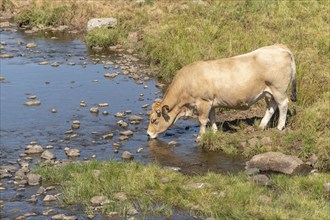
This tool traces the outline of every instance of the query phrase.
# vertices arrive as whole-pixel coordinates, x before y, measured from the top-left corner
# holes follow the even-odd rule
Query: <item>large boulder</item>
[[[248,170],[256,168],[260,170],[261,171],[270,171],[279,172],[287,174],[292,174],[299,166],[303,164],[303,161],[298,158],[298,157],[286,155],[282,153],[278,152],[269,152],[265,153],[253,156],[251,160],[246,163],[246,169]]]
[[[94,18],[89,20],[87,24],[87,31],[90,31],[96,28],[112,28],[116,26],[117,24],[117,19],[115,18],[109,17],[111,18]]]

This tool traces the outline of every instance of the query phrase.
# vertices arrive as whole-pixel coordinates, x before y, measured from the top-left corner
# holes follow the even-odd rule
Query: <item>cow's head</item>
[[[161,102],[157,101],[152,105],[152,108],[150,112],[149,125],[148,124],[147,134],[148,134],[150,138],[155,138],[160,134],[167,130],[171,125],[173,122],[173,117],[170,116],[169,112],[170,110],[168,105],[163,105]]]

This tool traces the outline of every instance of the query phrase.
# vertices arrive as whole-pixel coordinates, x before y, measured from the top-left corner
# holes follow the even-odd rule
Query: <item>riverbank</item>
[[[259,1],[255,2],[247,1],[214,2],[202,1],[129,1],[77,1],[64,2],[55,1],[48,5],[42,0],[30,0],[27,8],[21,5],[22,1],[3,1],[8,3],[7,10],[16,12],[15,20],[18,24],[30,26],[65,25],[86,34],[86,41],[91,47],[99,45],[109,47],[116,45],[138,54],[158,75],[161,80],[169,82],[179,68],[196,60],[205,60],[231,56],[247,52],[262,46],[277,43],[286,44],[294,53],[297,66],[298,94],[298,103],[290,103],[290,116],[286,132],[279,135],[277,131],[267,131],[269,137],[273,140],[265,146],[250,149],[248,154],[246,150],[240,150],[243,142],[247,142],[251,139],[264,136],[265,132],[259,132],[252,128],[253,134],[249,135],[251,128],[243,129],[250,118],[240,117],[239,131],[234,134],[219,134],[207,139],[207,143],[211,142],[205,149],[222,150],[218,143],[229,142],[233,139],[240,140],[231,145],[230,152],[243,152],[247,157],[257,153],[275,149],[287,153],[292,153],[305,160],[315,156],[319,159],[316,167],[325,170],[330,170],[329,142],[330,138],[329,79],[328,75],[329,65],[329,20],[327,15],[329,11],[329,4],[325,1],[283,1],[279,2]],[[112,29],[102,29],[86,33],[86,25],[89,19],[95,17],[115,17],[118,21],[118,25]],[[128,40],[129,33],[138,33],[140,39],[133,42]],[[223,112],[218,112],[218,118],[223,122],[228,122],[228,118],[223,118]],[[265,107],[261,105],[256,107],[252,112],[258,112]],[[256,124],[260,122],[260,118],[256,118]]]
[[[327,219],[329,208],[329,192],[325,183],[330,178],[330,174],[319,173],[304,175],[289,176],[281,174],[265,175],[250,175],[246,173],[230,174],[217,174],[210,172],[203,175],[188,176],[169,168],[162,168],[157,165],[144,165],[134,162],[117,162],[113,161],[105,162],[92,161],[83,163],[76,163],[61,167],[48,167],[35,170],[35,172],[41,174],[45,182],[63,186],[63,200],[68,206],[78,202],[84,205],[88,214],[93,215],[95,211],[100,211],[105,215],[110,217],[123,216],[137,216],[137,218],[164,216],[171,217],[176,210],[181,210],[198,219],[288,219],[296,218],[303,219]]]

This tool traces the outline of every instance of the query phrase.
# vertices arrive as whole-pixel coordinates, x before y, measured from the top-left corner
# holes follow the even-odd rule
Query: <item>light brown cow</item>
[[[293,54],[285,45],[273,45],[260,48],[249,53],[229,58],[207,61],[198,61],[188,65],[179,70],[166,92],[162,101],[155,102],[152,107],[149,124],[147,132],[150,138],[155,138],[160,134],[167,130],[174,122],[182,116],[186,116],[197,115],[200,125],[200,135],[205,132],[207,122],[210,121],[213,132],[217,130],[215,119],[215,107],[223,107],[235,109],[247,109],[252,105],[262,98],[265,98],[267,103],[267,109],[259,127],[264,130],[269,121],[277,108],[278,106],[280,115],[277,129],[282,130],[285,126],[289,100],[285,94],[291,81],[292,83],[291,100],[296,102],[296,68]]]

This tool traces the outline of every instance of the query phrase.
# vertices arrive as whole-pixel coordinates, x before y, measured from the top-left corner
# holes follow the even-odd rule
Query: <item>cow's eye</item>
[[[157,120],[157,118],[153,118],[152,120],[151,118],[151,123],[155,123]]]

